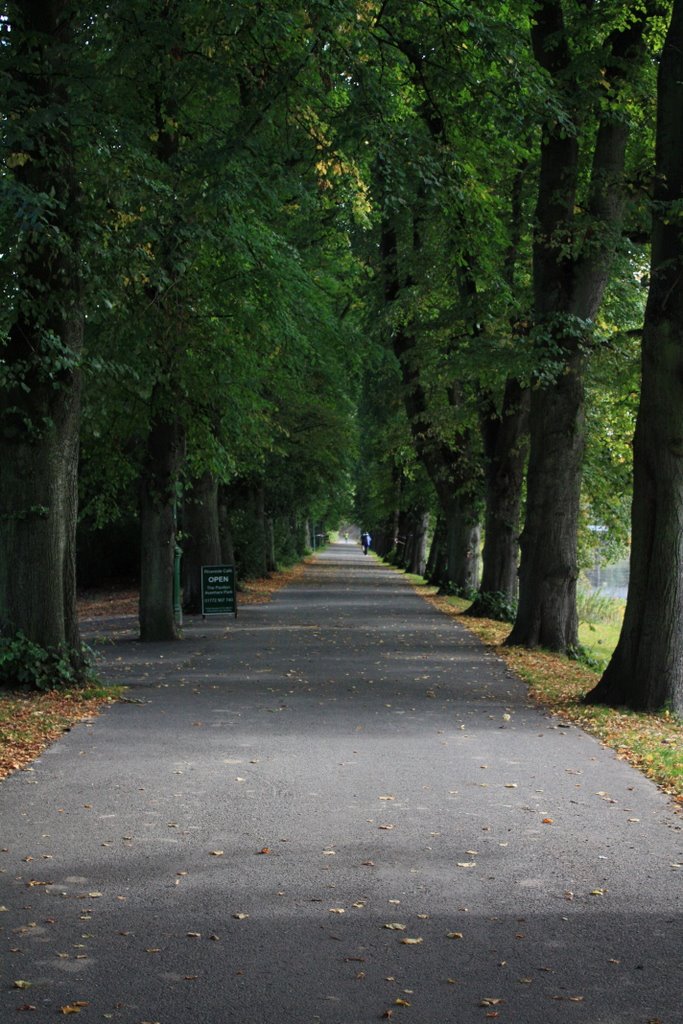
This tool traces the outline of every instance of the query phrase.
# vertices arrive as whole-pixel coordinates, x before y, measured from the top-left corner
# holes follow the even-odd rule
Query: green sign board
[[[201,566],[201,594],[202,616],[220,614],[237,614],[235,567],[231,565]]]

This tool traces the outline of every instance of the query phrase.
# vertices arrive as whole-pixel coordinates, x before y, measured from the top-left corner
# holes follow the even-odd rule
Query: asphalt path
[[[343,543],[327,550],[268,605],[243,607],[237,619],[190,620],[181,644],[142,645],[127,620],[85,624],[107,680],[129,684],[128,699],[68,733],[31,767],[0,783],[0,1021],[46,1022],[77,1013],[81,1022],[109,1020],[123,1024],[363,1024],[387,1018],[403,1024],[650,1024],[683,1022],[683,822],[666,795],[593,739],[532,706],[520,681],[465,630],[419,597],[404,577]]]

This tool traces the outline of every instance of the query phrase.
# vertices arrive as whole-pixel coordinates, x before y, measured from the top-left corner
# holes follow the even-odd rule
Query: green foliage
[[[475,597],[473,604],[468,611],[469,615],[503,622],[514,623],[517,612],[517,602],[502,592],[478,592]]]
[[[83,685],[86,678],[92,683],[94,677],[88,673],[89,653],[85,647],[77,651],[62,645],[56,647],[46,648],[28,639],[23,633],[19,632],[12,637],[0,637],[0,686],[8,689],[25,688],[40,691],[73,687]]]
[[[581,622],[592,625],[620,623],[623,617],[624,601],[610,597],[598,589],[594,590],[577,588],[577,612]]]

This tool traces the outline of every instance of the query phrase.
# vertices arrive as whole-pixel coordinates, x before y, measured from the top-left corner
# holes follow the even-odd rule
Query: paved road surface
[[[656,788],[577,728],[567,728],[528,704],[523,686],[468,634],[417,596],[405,580],[349,544],[325,551],[299,582],[278,593],[270,605],[243,607],[238,618],[189,623],[183,644],[142,646],[119,624],[98,650],[106,678],[130,683],[130,699],[68,734],[28,770],[0,784],[0,1021],[30,1020],[40,1024],[79,1010],[79,1021],[127,1024],[363,1024],[387,1018],[405,1024],[638,1024],[683,1022],[682,926],[683,822]]]

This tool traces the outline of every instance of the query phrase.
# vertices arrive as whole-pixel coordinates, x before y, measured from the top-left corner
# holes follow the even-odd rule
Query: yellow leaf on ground
[[[416,945],[421,943],[424,941],[420,936],[415,938],[404,938],[399,941],[403,944],[410,945]]]

